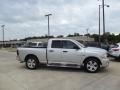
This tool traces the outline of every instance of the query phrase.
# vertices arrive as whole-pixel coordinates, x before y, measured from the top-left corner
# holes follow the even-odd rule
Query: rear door
[[[47,52],[48,61],[49,63],[58,62],[62,62],[62,44],[61,40],[52,40],[51,42],[53,43],[49,43],[50,45],[50,47],[48,47]]]

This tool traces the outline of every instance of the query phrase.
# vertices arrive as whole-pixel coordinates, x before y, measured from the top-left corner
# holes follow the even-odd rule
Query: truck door
[[[47,55],[49,64],[50,63],[57,62],[55,63],[60,62],[62,62],[62,44],[61,40],[54,40],[50,41],[52,42],[50,46],[52,46],[48,48],[47,51],[48,54]]]
[[[61,42],[63,43],[62,46],[63,44],[62,53],[62,61],[71,63],[80,64],[80,62],[82,55],[82,51],[79,46],[77,46],[74,42],[67,40]]]
[[[57,62],[60,63],[58,62],[65,63],[75,63],[80,64],[81,56],[82,54],[80,53],[82,53],[80,49],[76,44],[71,41],[67,40],[53,40],[51,46],[51,48],[48,48],[48,57],[49,61],[47,62],[51,63],[53,62]]]

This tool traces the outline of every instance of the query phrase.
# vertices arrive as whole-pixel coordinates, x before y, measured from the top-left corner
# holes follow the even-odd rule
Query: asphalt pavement
[[[50,67],[52,68],[46,67],[42,67],[36,70],[30,70],[26,69],[25,65],[20,63],[16,59],[16,54],[15,52],[11,52],[3,51],[0,50],[0,90],[120,90],[120,62],[116,60],[112,60],[110,61],[110,65],[108,68],[100,70],[100,72],[96,73],[88,73],[81,69],[63,68],[58,68]]]

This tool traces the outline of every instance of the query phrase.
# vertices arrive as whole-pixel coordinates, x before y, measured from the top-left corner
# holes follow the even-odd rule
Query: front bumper
[[[106,58],[101,60],[102,62],[102,63],[101,67],[108,67],[109,65],[109,60],[110,62],[109,58]]]

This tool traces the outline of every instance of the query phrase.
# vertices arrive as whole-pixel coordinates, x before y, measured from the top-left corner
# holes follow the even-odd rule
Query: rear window
[[[115,45],[114,48],[118,48],[119,46],[120,45]]]
[[[118,48],[120,46],[116,44],[112,46],[110,47],[112,48]]]

